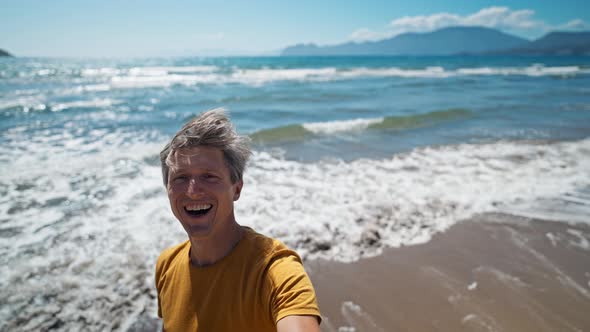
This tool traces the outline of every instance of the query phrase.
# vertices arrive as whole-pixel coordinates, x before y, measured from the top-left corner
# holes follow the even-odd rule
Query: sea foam
[[[501,212],[515,206],[527,206],[534,211],[536,204],[541,200],[573,193],[587,185],[590,172],[590,139],[576,142],[545,144],[503,142],[491,144],[462,145],[419,149],[384,160],[359,160],[348,163],[340,162],[324,162],[309,164],[277,159],[263,153],[256,155],[247,175],[242,199],[238,205],[239,216],[255,227],[282,239],[308,257],[326,257],[346,261],[355,260],[362,256],[379,253],[379,248],[427,241],[433,233],[443,230],[458,221],[480,213]],[[579,212],[581,221],[589,222],[590,202],[585,200],[585,205]],[[544,174],[541,181],[538,174]]]
[[[9,303],[0,313],[5,328],[44,329],[53,324],[62,324],[72,331],[91,324],[98,329],[117,329],[139,319],[142,312],[154,312],[153,265],[160,250],[185,240],[186,236],[170,211],[161,179],[158,156],[160,144],[149,143],[153,138],[140,138],[137,133],[121,131],[109,132],[98,129],[81,136],[77,145],[86,149],[70,148],[59,143],[68,135],[62,131],[51,131],[0,149],[4,162],[11,162],[10,172],[0,173],[0,235],[4,238],[0,247],[0,297]],[[280,239],[295,249],[306,259],[322,257],[342,261],[350,261],[377,254],[384,248],[423,242],[458,221],[484,212],[501,212],[513,205],[534,207],[539,200],[573,194],[581,187],[589,186],[590,162],[590,139],[557,143],[523,142],[504,142],[420,148],[382,160],[330,161],[305,163],[289,160],[263,152],[255,152],[245,176],[243,193],[235,208],[238,222]],[[590,201],[576,195],[585,208],[579,211],[588,223]],[[6,133],[8,137],[27,135],[15,129]],[[95,313],[84,317],[84,323],[78,320],[82,311]]]
[[[371,119],[358,119],[337,121],[323,122],[307,123],[303,124],[304,128],[309,131],[316,134],[332,134],[344,132],[355,131],[361,131],[368,128],[370,125],[380,123],[383,121],[383,118],[375,118]]]
[[[122,101],[115,100],[107,98],[103,99],[96,98],[91,100],[82,100],[70,102],[62,103],[58,103],[51,105],[51,110],[55,112],[63,111],[64,110],[74,108],[104,108],[112,106],[121,103]]]
[[[106,67],[75,69],[51,68],[38,69],[33,75],[37,75],[39,71],[43,71],[43,77],[50,76],[54,79],[68,77],[77,84],[50,92],[62,96],[82,94],[88,92],[101,92],[116,89],[166,88],[175,85],[193,86],[198,85],[239,84],[254,86],[260,86],[280,82],[324,82],[354,80],[367,78],[436,79],[445,79],[455,77],[484,76],[513,76],[544,77],[548,76],[564,78],[590,74],[590,68],[578,66],[545,66],[540,63],[521,67],[475,67],[451,69],[438,66],[419,68],[383,67],[380,68],[364,67],[337,68],[333,67],[309,68],[270,68],[248,69],[234,67],[222,69],[216,66],[152,66],[125,68]],[[12,107],[16,104],[28,110],[35,107],[31,103],[23,102],[20,95],[13,98],[1,98],[0,109]],[[44,92],[31,90],[27,93],[29,97],[39,100],[48,99]],[[23,80],[31,72],[23,72],[18,74]]]
[[[566,77],[589,74],[590,69],[577,66],[551,66],[547,67],[540,64],[536,64],[524,67],[483,67],[448,69],[438,66],[413,69],[394,67],[373,68],[361,67],[356,67],[340,69],[332,67],[314,68],[272,68],[250,69],[234,68],[230,71],[224,73],[214,66],[172,67],[136,67],[126,70],[110,68],[94,69],[87,69],[83,72],[85,76],[100,76],[111,79],[112,88],[167,87],[174,84],[192,85],[201,84],[242,84],[256,86],[283,81],[308,81],[312,82],[348,80],[363,78],[393,77],[406,78],[424,78],[441,79],[453,77],[490,75],[505,76],[527,76],[532,77],[553,76]]]

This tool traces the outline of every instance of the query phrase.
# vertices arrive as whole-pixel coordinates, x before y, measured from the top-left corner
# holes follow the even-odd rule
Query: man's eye
[[[186,181],[187,179],[187,177],[185,176],[176,176],[178,177],[174,177],[173,180],[174,183],[181,183]]]
[[[216,180],[218,177],[216,175],[212,174],[206,174],[202,177],[204,177],[204,179],[209,180]]]

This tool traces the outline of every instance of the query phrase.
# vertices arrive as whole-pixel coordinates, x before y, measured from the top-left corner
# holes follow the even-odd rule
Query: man
[[[158,314],[163,320],[163,326],[165,331],[319,331],[320,314],[316,301],[314,289],[303,267],[299,256],[279,241],[264,236],[247,227],[240,226],[235,220],[233,202],[239,199],[243,184],[242,175],[250,153],[247,139],[238,135],[222,110],[218,109],[203,113],[186,124],[164,148],[160,154],[163,176],[173,214],[180,221],[188,236],[188,241],[164,251],[158,259],[156,269],[156,285],[158,293]]]

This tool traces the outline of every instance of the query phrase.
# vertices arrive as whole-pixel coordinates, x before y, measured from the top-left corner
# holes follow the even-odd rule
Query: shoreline
[[[487,214],[457,223],[444,232],[436,234],[428,243],[384,250],[381,255],[349,263],[320,260],[306,262],[306,268],[314,284],[323,316],[322,331],[538,331],[584,331],[590,329],[590,267],[590,260],[590,225],[546,221],[496,214]]]

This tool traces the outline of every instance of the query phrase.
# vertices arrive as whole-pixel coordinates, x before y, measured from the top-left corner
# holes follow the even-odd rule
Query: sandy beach
[[[308,262],[307,269],[315,285],[324,319],[322,331],[590,331],[590,226],[583,224],[574,225],[494,214],[481,216],[454,225],[447,232],[437,234],[429,243],[386,250],[382,255],[350,263],[319,261]]]

